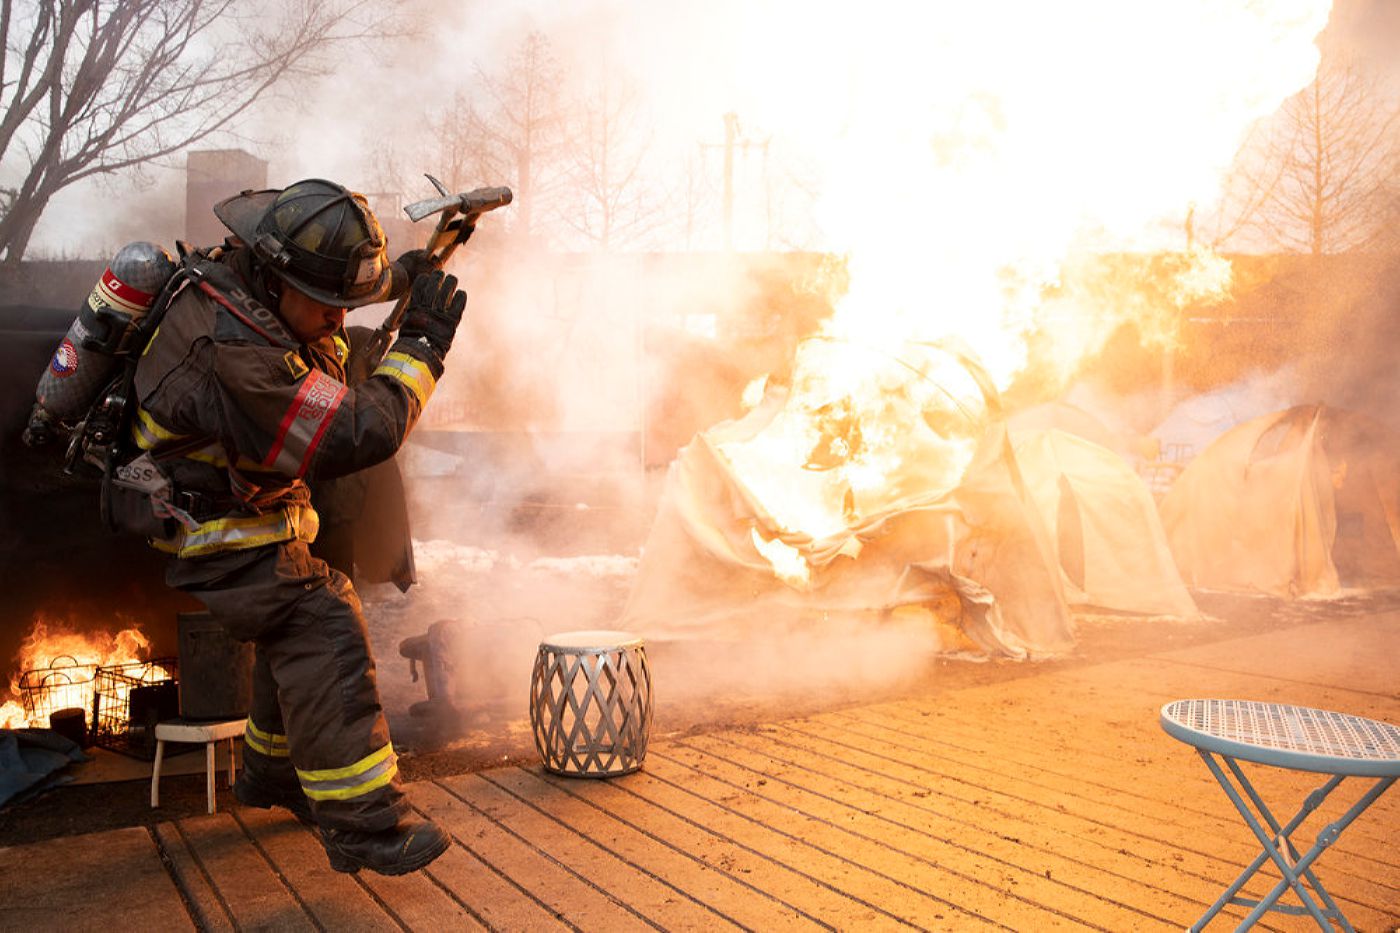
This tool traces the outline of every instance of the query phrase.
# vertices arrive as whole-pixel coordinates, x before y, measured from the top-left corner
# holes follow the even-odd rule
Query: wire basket
[[[154,729],[158,722],[179,717],[177,662],[176,658],[160,658],[147,661],[97,667],[93,681],[92,742],[98,746],[133,757],[149,760],[153,758],[155,746]]]
[[[49,715],[57,710],[76,707],[86,710],[91,706],[96,665],[79,663],[73,656],[64,655],[51,660],[48,667],[29,670],[22,673],[18,681],[21,703],[31,723],[45,721]]]

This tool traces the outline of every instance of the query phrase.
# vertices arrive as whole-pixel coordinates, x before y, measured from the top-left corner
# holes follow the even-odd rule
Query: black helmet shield
[[[214,213],[237,236],[252,248],[260,261],[284,281],[315,300],[331,306],[357,307],[386,299],[392,281],[383,232],[363,196],[327,180],[311,179],[298,182],[281,191],[249,191],[215,204]]]

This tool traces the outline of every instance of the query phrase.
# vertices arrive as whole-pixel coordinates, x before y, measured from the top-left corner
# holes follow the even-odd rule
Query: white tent
[[[1054,429],[1013,430],[1012,436],[1016,459],[1027,488],[1046,525],[1064,576],[1066,599],[1071,603],[1142,614],[1194,617],[1199,614],[1174,563],[1153,499],[1140,477],[1113,451],[1067,432]]]
[[[1300,406],[1246,421],[1220,437],[1188,465],[1161,504],[1161,514],[1174,557],[1184,579],[1194,586],[1269,593],[1280,596],[1332,596],[1343,586],[1392,586],[1400,582],[1400,437],[1361,415],[1323,406]]]
[[[982,437],[960,483],[951,490],[930,488],[923,477],[928,457],[911,456],[889,486],[899,495],[840,531],[819,539],[784,532],[759,502],[723,450],[761,435],[782,408],[785,399],[773,395],[742,419],[716,425],[696,437],[673,462],[622,622],[630,630],[666,639],[711,638],[726,632],[771,631],[785,620],[856,614],[873,618],[911,608],[933,608],[936,616],[950,607],[965,638],[986,653],[1019,657],[1060,654],[1073,647],[1073,630],[1046,530],[1020,479],[1003,421],[994,421]],[[811,577],[800,583],[785,582],[758,547],[780,541],[793,564]],[[926,426],[915,417],[906,421],[910,449],[917,451]],[[784,484],[824,482],[822,475],[798,470]]]

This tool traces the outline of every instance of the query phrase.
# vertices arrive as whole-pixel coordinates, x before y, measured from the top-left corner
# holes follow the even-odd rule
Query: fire
[[[756,548],[772,565],[777,576],[795,588],[802,589],[810,583],[810,568],[799,550],[777,539],[766,540],[755,527],[751,532],[752,540]]]
[[[39,619],[26,637],[15,658],[16,672],[11,679],[9,690],[10,699],[0,706],[0,728],[48,727],[50,712],[71,707],[83,708],[90,716],[93,705],[93,679],[97,667],[145,661],[149,648],[149,641],[136,626],[116,633],[82,633]]]
[[[805,138],[805,150],[819,152],[822,195],[816,217],[848,261],[850,287],[817,337],[800,346],[786,395],[767,385],[772,418],[758,436],[718,446],[769,525],[753,541],[784,579],[792,576],[791,554],[776,551],[777,536],[819,542],[912,499],[933,497],[956,487],[995,408],[996,394],[1019,382],[1061,389],[1122,324],[1132,321],[1147,338],[1171,344],[1180,307],[1229,290],[1230,264],[1188,238],[1193,210],[1216,202],[1222,180],[1250,126],[1313,78],[1319,56],[1313,40],[1328,19],[1330,0],[1075,0],[1052,4],[1007,2],[897,5],[888,16],[792,19],[783,6],[746,5],[746,31],[765,40],[737,70],[756,120]],[[765,10],[778,17],[768,30],[751,21]],[[808,63],[803,49],[842,50]],[[795,32],[777,52],[767,39]]]

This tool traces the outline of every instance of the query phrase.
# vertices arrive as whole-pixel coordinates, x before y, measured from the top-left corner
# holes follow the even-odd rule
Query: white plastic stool
[[[156,747],[154,759],[151,786],[151,807],[157,809],[159,805],[159,784],[165,742],[203,743],[206,747],[206,784],[209,814],[215,813],[215,743],[227,739],[229,744],[228,786],[232,789],[235,779],[234,739],[244,733],[246,719],[217,722],[191,722],[176,720],[158,723],[155,728]]]

